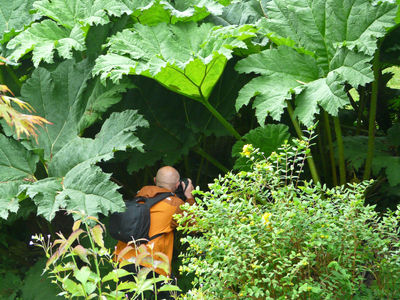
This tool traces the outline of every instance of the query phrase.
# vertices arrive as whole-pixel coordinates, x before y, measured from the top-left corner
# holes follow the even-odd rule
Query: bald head
[[[179,184],[180,176],[178,171],[174,168],[170,166],[167,166],[160,168],[157,172],[155,179],[155,182],[157,186],[161,187],[166,188],[174,192]]]

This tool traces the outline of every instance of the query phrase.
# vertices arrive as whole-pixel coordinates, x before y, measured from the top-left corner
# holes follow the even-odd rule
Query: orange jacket
[[[176,196],[171,196],[154,205],[150,210],[150,221],[149,238],[160,233],[165,233],[160,236],[150,241],[146,245],[148,246],[153,244],[153,251],[148,247],[150,253],[161,252],[168,256],[170,266],[172,261],[174,238],[174,230],[177,226],[177,222],[173,220],[173,214],[181,214],[182,212],[180,206],[185,202]],[[138,192],[137,196],[150,197],[154,197],[156,194],[166,192],[172,192],[168,189],[155,186],[145,186]],[[128,245],[122,241],[118,241],[115,252],[116,256]],[[124,255],[123,258],[129,260],[137,255],[135,250],[131,250]],[[164,271],[160,269],[156,269],[155,271],[160,274],[166,275]],[[185,201],[192,205],[194,204],[194,199],[188,199]]]

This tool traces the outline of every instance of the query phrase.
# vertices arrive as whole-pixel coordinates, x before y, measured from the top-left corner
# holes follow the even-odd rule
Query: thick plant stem
[[[327,163],[325,158],[325,154],[323,150],[324,148],[323,136],[321,132],[322,129],[321,126],[317,126],[316,130],[317,130],[318,147],[319,159],[321,163],[322,168],[322,172],[324,176],[324,178],[329,178],[329,172]]]
[[[325,130],[328,141],[329,150],[329,154],[331,166],[332,178],[332,182],[334,186],[338,185],[336,169],[336,164],[334,156],[334,151],[333,147],[332,134],[330,125],[329,121],[329,117],[326,111],[323,112]]]
[[[359,94],[360,98],[359,99],[359,103],[357,120],[356,135],[358,135],[360,134],[364,109],[365,107],[365,91],[364,87],[360,87]]]
[[[87,232],[91,246],[91,247],[94,251],[95,248],[95,245],[92,238],[91,233],[91,232],[87,223],[85,223],[86,232]],[[96,273],[99,278],[101,278],[100,272],[99,265],[97,258],[97,254],[94,255],[94,260],[96,269]],[[97,284],[97,287],[99,292],[99,296],[103,295],[102,294],[101,284],[100,280]]]
[[[340,123],[338,116],[333,118],[334,122],[334,126],[336,135],[336,139],[338,150],[339,173],[339,184],[342,185],[346,183],[346,173],[344,155],[344,151],[343,140]]]
[[[228,131],[229,132],[238,140],[242,139],[241,138],[241,136],[226,119],[209,103],[208,100],[203,97],[203,98],[200,102],[209,110]]]
[[[290,103],[291,102],[287,102],[287,109],[290,117],[295,129],[297,134],[300,139],[303,139],[303,134],[301,130],[300,126],[295,117],[293,109]],[[320,181],[316,167],[315,163],[311,154],[307,159],[312,177],[315,182],[319,182]]]
[[[378,94],[379,72],[379,66],[380,68],[379,59],[379,47],[374,58],[373,64],[374,80],[372,84],[372,90],[370,107],[369,116],[368,141],[367,155],[364,173],[364,180],[369,179],[371,174],[371,169],[374,152],[375,134],[375,126],[376,114]]]
[[[199,147],[198,147],[194,149],[195,152],[204,158],[219,169],[223,172],[225,173],[229,172],[229,169],[224,166],[217,160],[209,154]]]

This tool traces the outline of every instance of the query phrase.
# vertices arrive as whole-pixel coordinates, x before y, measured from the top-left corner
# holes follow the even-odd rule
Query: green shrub
[[[194,233],[181,240],[188,243],[188,250],[183,255],[184,264],[181,268],[182,273],[195,273],[195,288],[182,299],[347,299],[400,298],[400,247],[399,234],[400,210],[379,216],[372,206],[364,206],[364,191],[370,183],[364,182],[331,188],[300,179],[306,156],[309,152],[309,140],[301,141],[295,140],[292,145],[286,143],[278,153],[272,153],[267,159],[250,145],[243,146],[243,156],[248,157],[251,172],[229,173],[210,184],[208,192],[197,191],[198,206],[185,206],[185,214],[178,220],[181,225],[178,229]],[[191,214],[195,214],[196,224],[184,225]]]

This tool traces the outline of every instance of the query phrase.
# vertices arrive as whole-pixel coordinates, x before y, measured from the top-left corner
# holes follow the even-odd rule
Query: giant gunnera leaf
[[[63,58],[67,59],[72,58],[72,50],[82,51],[86,49],[85,42],[85,38],[88,30],[88,26],[103,25],[110,22],[109,16],[120,16],[125,13],[133,13],[123,1],[117,0],[38,0],[32,6],[36,9],[38,15],[47,18],[39,23],[35,23],[22,32],[7,44],[7,48],[11,50],[10,59],[17,60],[27,53],[32,51],[34,65],[37,67],[41,61],[53,63],[55,51]]]
[[[263,19],[259,22],[260,32],[265,34],[269,39],[277,45],[277,49],[267,49],[260,53],[251,55],[238,63],[236,69],[242,73],[255,73],[261,75],[249,82],[241,91],[237,100],[236,109],[248,104],[254,96],[254,105],[259,123],[263,124],[266,117],[269,116],[278,121],[286,106],[286,100],[291,99],[293,94],[297,95],[295,114],[303,124],[310,126],[314,120],[314,115],[318,113],[321,107],[331,115],[337,116],[338,110],[350,102],[344,89],[344,84],[347,83],[354,87],[363,86],[373,80],[373,74],[371,68],[371,61],[376,48],[378,39],[384,35],[387,29],[395,24],[396,6],[389,3],[380,3],[374,6],[370,1],[362,0],[351,0],[347,1],[337,0],[271,0],[265,4],[268,17]]]
[[[39,23],[35,23],[16,37],[11,40],[7,45],[8,49],[12,50],[9,59],[14,60],[18,60],[27,53],[31,51],[33,52],[33,64],[37,67],[41,61],[52,63],[54,60],[54,54],[56,50],[60,56],[67,59],[72,58],[72,49],[83,51],[85,48],[85,33],[82,28],[78,25],[70,29],[58,25],[56,22],[47,19]]]
[[[162,23],[151,27],[136,23],[131,29],[127,29],[111,37],[107,45],[108,53],[98,58],[93,73],[100,76],[104,82],[108,77],[114,82],[118,82],[123,76],[129,74],[142,75],[154,79],[164,86],[173,91],[199,101],[207,100],[215,84],[223,72],[227,60],[231,58],[233,49],[247,47],[243,40],[254,36],[254,29],[251,25],[225,27],[221,28],[208,23],[199,24],[193,23],[181,23],[173,25]]]
[[[107,214],[111,211],[122,209],[123,205],[122,196],[117,192],[118,186],[110,180],[110,175],[103,172],[99,167],[95,166],[97,162],[111,159],[116,151],[124,151],[128,148],[141,150],[143,145],[135,135],[138,127],[148,126],[147,121],[133,109],[112,114],[104,123],[100,131],[94,139],[80,137],[81,132],[101,115],[111,105],[119,101],[124,90],[131,85],[123,84],[117,88],[113,84],[106,87],[98,83],[98,79],[91,78],[91,67],[86,60],[78,63],[73,60],[67,60],[58,65],[47,68],[40,67],[33,72],[32,76],[22,87],[22,96],[35,108],[40,115],[45,117],[53,123],[38,129],[38,140],[24,143],[30,150],[25,149],[22,144],[0,135],[0,150],[2,154],[0,161],[0,182],[18,182],[14,188],[0,186],[4,192],[0,202],[0,215],[5,216],[11,211],[15,211],[18,207],[15,196],[23,192],[33,200],[37,207],[37,213],[50,221],[60,209],[78,210],[94,217],[99,213]],[[32,152],[41,153],[41,161],[49,177],[37,180],[34,175],[39,157]],[[86,117],[95,107],[97,118]]]
[[[22,98],[31,104],[39,115],[49,120],[53,124],[47,124],[42,127],[38,128],[38,146],[34,142],[31,147],[35,148],[37,147],[44,149],[44,156],[45,160],[50,160],[62,147],[73,139],[81,132],[98,119],[107,108],[121,100],[121,95],[131,84],[123,83],[117,86],[110,82],[107,86],[100,85],[98,79],[91,79],[91,65],[85,60],[78,63],[74,60],[69,60],[61,63],[54,69],[40,67],[34,71],[30,79],[23,85],[21,90]]]
[[[32,4],[38,15],[45,18],[41,23],[35,23],[9,42],[7,48],[11,50],[10,59],[17,60],[27,53],[32,51],[34,65],[37,67],[41,61],[53,63],[56,51],[61,58],[71,59],[73,50],[82,51],[86,49],[85,40],[89,26],[104,25],[111,22],[110,17],[120,17],[125,14],[130,15],[135,22],[148,25],[153,25],[164,22],[173,24],[179,22],[199,21],[210,14],[221,15],[223,6],[216,0],[179,0],[175,1],[153,0],[39,0]],[[18,4],[10,8],[19,8]],[[4,17],[9,16],[8,9]],[[9,3],[4,5],[9,7]]]
[[[87,215],[96,216],[100,213],[107,215],[110,211],[117,211],[123,208],[122,196],[117,191],[118,185],[109,180],[110,176],[94,165],[101,160],[105,161],[113,158],[115,151],[124,150],[128,148],[141,150],[143,145],[134,134],[137,128],[149,125],[140,114],[132,110],[127,110],[121,113],[114,113],[106,121],[94,139],[80,137],[76,136],[63,146],[51,159],[48,166],[49,178],[37,181],[32,184],[23,186],[27,193],[34,201],[38,208],[38,214],[43,215],[46,219],[51,220],[60,208],[81,211]]]

